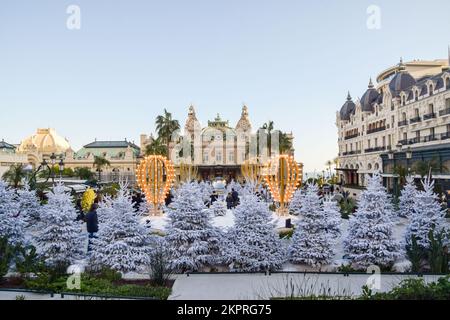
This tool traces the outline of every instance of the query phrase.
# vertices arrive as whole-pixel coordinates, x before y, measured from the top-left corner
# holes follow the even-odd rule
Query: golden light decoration
[[[268,161],[264,168],[264,174],[266,183],[271,194],[275,201],[279,203],[279,208],[277,211],[279,215],[287,215],[288,213],[287,205],[291,200],[302,180],[303,174],[303,165],[296,162],[293,156],[287,155],[278,155]]]
[[[139,164],[136,175],[139,187],[144,192],[146,199],[152,206],[152,212],[155,216],[161,214],[160,206],[163,204],[173,184],[175,177],[174,167],[171,161],[165,157],[160,155],[151,155],[144,158]]]
[[[179,182],[190,182],[198,178],[198,167],[191,164],[183,163],[182,161],[179,166]]]
[[[254,159],[245,160],[241,166],[241,173],[245,180],[250,183],[254,185],[255,185],[255,187],[262,183],[264,179],[263,170],[263,166],[260,162],[259,158],[252,158]]]

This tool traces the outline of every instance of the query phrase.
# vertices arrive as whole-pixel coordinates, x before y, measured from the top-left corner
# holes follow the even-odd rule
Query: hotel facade
[[[450,77],[449,60],[399,62],[400,63],[380,73],[376,79],[376,85],[371,79],[367,89],[360,99],[353,100],[349,92],[346,101],[338,113],[336,123],[338,130],[339,161],[338,174],[341,181],[347,188],[356,190],[365,186],[365,175],[381,171],[386,185],[391,192],[398,192],[399,167],[414,175],[415,164],[420,161],[438,163],[432,169],[433,177],[439,181],[439,186],[444,190],[450,189],[450,132]]]

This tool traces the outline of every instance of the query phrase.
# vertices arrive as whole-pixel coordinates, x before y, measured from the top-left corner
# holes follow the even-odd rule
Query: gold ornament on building
[[[303,173],[303,165],[296,162],[292,155],[280,155],[274,157],[265,165],[264,170],[265,180],[269,190],[276,203],[279,203],[279,208],[277,211],[279,215],[287,215],[288,213],[287,205],[291,200],[297,188],[301,184]]]
[[[181,162],[179,166],[179,183],[186,182],[190,182],[198,178],[198,167],[191,164],[189,164]]]
[[[152,214],[157,215],[161,214],[160,206],[163,204],[172,187],[175,177],[174,167],[171,161],[165,157],[160,155],[151,155],[144,158],[139,165],[136,173],[138,184],[139,186],[144,193],[147,201],[152,205]]]

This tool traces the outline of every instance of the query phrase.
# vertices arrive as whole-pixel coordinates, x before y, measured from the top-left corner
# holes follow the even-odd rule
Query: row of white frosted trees
[[[138,271],[150,264],[154,247],[165,248],[172,269],[181,272],[202,270],[206,267],[225,266],[231,270],[251,272],[281,269],[286,261],[318,267],[331,263],[335,255],[335,248],[341,232],[339,211],[336,203],[319,198],[316,185],[308,185],[305,191],[298,191],[292,204],[292,208],[299,218],[295,231],[290,242],[281,240],[271,221],[273,216],[267,204],[250,192],[244,190],[241,195],[241,204],[234,210],[235,220],[234,226],[225,231],[213,226],[211,210],[206,207],[203,200],[204,187],[196,183],[185,183],[176,190],[173,205],[166,210],[169,220],[166,237],[153,236],[140,221],[139,213],[135,212],[130,196],[123,184],[116,198],[106,198],[98,208],[99,228],[97,238],[92,240],[91,252],[86,253],[86,234],[82,232],[82,224],[76,221],[76,213],[71,198],[60,183],[54,187],[47,204],[40,206],[34,193],[26,188],[17,192],[9,189],[0,181],[0,237],[7,237],[12,244],[31,243],[49,266],[72,264],[81,258],[87,260],[92,267],[106,267],[123,272]],[[383,186],[379,174],[368,179],[368,189],[362,193],[358,209],[350,221],[348,233],[344,239],[344,248],[351,262],[360,267],[372,265],[389,266],[402,255],[404,246],[414,237],[420,246],[426,247],[430,245],[428,236],[430,231],[437,232],[444,226],[444,214],[433,191],[433,183],[427,180],[423,182],[424,191],[416,191],[410,179],[401,199],[401,214],[411,217],[404,243],[398,243],[393,237],[393,225],[396,214],[392,207],[391,200]]]

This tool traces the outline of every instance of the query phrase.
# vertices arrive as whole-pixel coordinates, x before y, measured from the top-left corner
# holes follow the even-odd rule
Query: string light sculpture
[[[179,183],[184,182],[190,182],[198,178],[198,167],[191,164],[187,164],[182,162],[179,166]]]
[[[265,180],[269,191],[272,195],[273,198],[279,205],[277,212],[280,216],[287,215],[288,213],[287,205],[291,200],[297,188],[301,184],[303,173],[303,165],[296,163],[292,155],[278,155],[268,161],[264,168]]]
[[[264,180],[263,169],[263,164],[262,166],[260,162],[258,157],[253,159],[250,159],[243,162],[241,166],[241,173],[245,180],[247,182],[255,186],[256,189],[263,181]]]
[[[161,215],[160,207],[164,202],[172,187],[175,177],[174,167],[171,161],[165,157],[160,155],[151,155],[144,158],[139,165],[136,174],[139,187],[144,192],[146,199],[152,206],[152,215]]]

